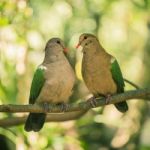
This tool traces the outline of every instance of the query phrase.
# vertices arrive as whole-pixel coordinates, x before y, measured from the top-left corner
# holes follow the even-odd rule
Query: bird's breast
[[[99,57],[95,56],[93,59],[89,58],[83,57],[82,68],[82,75],[85,82],[85,83],[90,91],[94,94],[101,94],[105,95],[115,93],[116,91],[116,86],[114,82],[111,74],[110,67],[107,62],[105,59],[105,61],[103,60]]]
[[[67,101],[72,92],[73,84],[74,86],[75,77],[74,73],[70,65],[67,61],[60,61],[62,62],[58,62],[47,65],[47,69],[45,73],[46,81],[43,88],[42,89],[42,95],[40,95],[42,100],[54,103],[58,103]]]

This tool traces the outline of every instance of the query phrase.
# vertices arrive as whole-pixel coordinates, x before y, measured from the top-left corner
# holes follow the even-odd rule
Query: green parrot
[[[106,97],[106,101],[108,104],[111,95],[118,93],[123,93],[124,91],[124,86],[125,86],[122,74],[118,63],[116,59],[105,51],[105,50],[101,45],[96,37],[97,36],[95,36],[91,34],[85,33],[80,36],[79,41],[77,47],[82,46],[83,47],[82,52],[83,52],[82,69],[82,73],[83,79],[86,85],[89,90],[94,96],[95,98],[101,96],[102,96]],[[115,104],[115,107],[121,112],[125,112],[128,110],[128,106],[126,102],[120,102]]]
[[[32,81],[29,100],[29,104],[33,104],[35,103],[42,104],[44,105],[46,110],[46,105],[47,103],[58,104],[63,104],[67,102],[69,97],[71,94],[75,79],[75,75],[73,70],[65,56],[64,53],[66,50],[63,43],[61,39],[57,38],[51,38],[47,43],[45,49],[45,57],[43,63],[39,65],[34,74],[33,80]],[[40,130],[43,126],[46,118],[46,113],[30,113],[26,121],[25,126],[25,130],[29,132],[29,131],[33,131],[32,130],[36,132]]]

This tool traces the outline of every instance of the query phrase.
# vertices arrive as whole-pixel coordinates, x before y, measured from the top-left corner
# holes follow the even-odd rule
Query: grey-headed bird
[[[51,104],[65,103],[68,101],[70,94],[71,96],[73,85],[74,87],[75,76],[74,72],[64,54],[65,48],[63,41],[59,38],[51,38],[47,43],[45,49],[45,57],[43,62],[39,65],[34,74],[33,80],[32,81],[29,100],[29,104],[33,104],[36,103],[40,104],[44,104],[53,103]],[[32,130],[36,132],[40,130],[43,126],[45,121],[46,115],[46,113],[30,113],[26,121],[25,126],[25,130],[29,132],[29,131],[33,131]]]

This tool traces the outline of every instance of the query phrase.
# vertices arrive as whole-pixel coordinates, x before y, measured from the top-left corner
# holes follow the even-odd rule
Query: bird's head
[[[77,48],[80,46],[84,47],[82,48],[86,47],[91,46],[89,45],[93,44],[94,41],[98,41],[97,40],[96,36],[88,33],[85,33],[81,34],[79,38],[79,42],[76,47]]]
[[[57,53],[61,51],[62,51],[66,53],[67,52],[67,48],[65,47],[64,43],[61,39],[56,37],[57,38],[52,38],[47,42],[46,46],[45,51],[54,51],[52,52]]]

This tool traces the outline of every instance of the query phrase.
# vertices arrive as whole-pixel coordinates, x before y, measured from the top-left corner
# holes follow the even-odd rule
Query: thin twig
[[[140,87],[134,83],[125,78],[124,77],[124,81],[129,84],[136,88],[136,89],[140,89]]]

